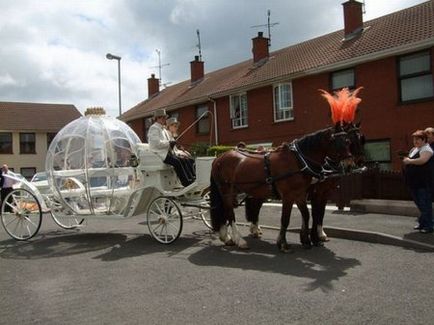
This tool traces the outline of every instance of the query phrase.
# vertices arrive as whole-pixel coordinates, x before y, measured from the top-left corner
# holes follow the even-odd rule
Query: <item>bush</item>
[[[199,142],[197,143],[193,143],[190,147],[190,152],[193,156],[198,157],[202,156],[206,156],[208,155],[207,152],[209,148],[209,146],[207,143],[203,143]]]
[[[213,146],[208,148],[207,155],[210,156],[218,156],[223,153],[230,150],[234,149],[234,146],[220,145],[216,146]]]

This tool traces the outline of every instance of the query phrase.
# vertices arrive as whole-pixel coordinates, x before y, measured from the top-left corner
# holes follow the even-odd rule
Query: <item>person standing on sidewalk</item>
[[[427,134],[427,141],[434,153],[434,129],[433,127],[429,127],[425,129],[425,133]],[[431,184],[432,201],[434,202],[434,155],[433,155],[429,161],[430,165],[432,186]]]
[[[16,181],[8,176],[8,171],[9,173],[8,165],[4,164],[1,169],[2,171],[0,183],[1,185],[1,201],[3,202],[7,195],[13,190],[13,184],[17,183],[16,182]],[[6,212],[10,212],[12,211],[10,207],[11,206],[6,206],[5,210]]]
[[[405,166],[404,173],[406,184],[409,188],[414,201],[421,214],[418,220],[418,224],[413,228],[423,233],[433,233],[432,205],[431,200],[431,186],[432,186],[430,165],[429,161],[433,155],[433,151],[427,142],[427,134],[421,130],[417,130],[412,134],[414,147],[411,150],[408,156],[403,159],[403,163]]]

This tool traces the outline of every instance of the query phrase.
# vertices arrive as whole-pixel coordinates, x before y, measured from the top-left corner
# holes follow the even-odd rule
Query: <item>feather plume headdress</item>
[[[350,123],[354,121],[357,107],[362,100],[356,96],[363,87],[359,87],[351,93],[348,88],[344,88],[341,90],[335,92],[334,96],[324,90],[320,89],[319,90],[324,98],[328,101],[331,109],[331,114],[332,120],[334,124],[339,123],[341,124],[346,123]]]

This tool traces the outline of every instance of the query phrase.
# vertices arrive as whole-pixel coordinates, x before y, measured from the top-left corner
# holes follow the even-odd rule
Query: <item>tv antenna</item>
[[[254,28],[267,27],[268,33],[268,45],[270,48],[271,44],[271,27],[273,27],[279,24],[279,22],[270,23],[270,18],[271,12],[268,8],[267,13],[267,24],[257,25],[251,26],[251,28]]]
[[[158,64],[157,66],[153,66],[150,68],[158,68],[159,72],[159,85],[162,86],[160,85],[166,86],[168,83],[163,84],[162,81],[162,72],[161,74],[162,67],[170,65],[170,63],[162,64],[161,63],[161,50],[157,49],[155,50],[158,56]]]
[[[201,43],[200,36],[200,32],[198,28],[196,31],[198,40],[198,44],[195,46],[198,48],[199,52],[199,60],[202,61]]]

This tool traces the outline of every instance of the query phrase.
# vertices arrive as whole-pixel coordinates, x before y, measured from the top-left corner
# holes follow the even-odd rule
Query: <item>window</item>
[[[210,124],[209,114],[206,114],[198,121],[197,126],[197,133],[200,134],[208,134],[210,130]],[[208,112],[208,106],[204,104],[205,105],[199,105],[196,109],[196,119],[206,112]]]
[[[434,97],[433,84],[433,80],[431,64],[431,56],[429,51],[426,51],[400,57],[399,60],[399,67],[400,99],[402,102],[427,98]]]
[[[375,164],[379,164],[380,169],[387,170],[391,170],[391,163],[390,144],[390,140],[374,140],[372,141],[367,141],[364,146],[365,159],[367,163]]]
[[[47,133],[47,149],[48,149],[52,141],[56,135],[56,133]]]
[[[238,94],[240,95],[236,95],[230,96],[230,115],[232,123],[232,128],[236,128],[247,127],[248,125],[248,116],[247,99],[247,95],[245,94]]]
[[[331,85],[332,90],[337,90],[341,89],[345,87],[350,88],[350,89],[355,88],[355,76],[354,69],[348,69],[344,70],[338,71],[332,73],[331,76]]]
[[[28,180],[30,181],[32,178],[36,173],[36,168],[34,167],[26,167],[24,168],[20,168],[20,174]]]
[[[2,132],[0,134],[0,154],[11,154],[13,153],[12,148],[12,133],[8,133]]]
[[[36,153],[35,148],[35,133],[20,133],[20,154],[34,154]]]
[[[292,83],[285,83],[274,86],[273,90],[274,94],[274,121],[282,121],[294,119],[293,118],[292,92]]]

